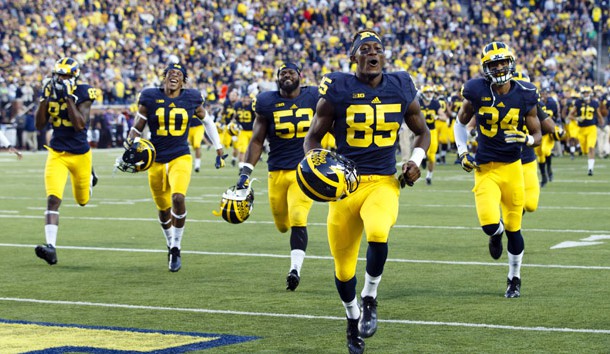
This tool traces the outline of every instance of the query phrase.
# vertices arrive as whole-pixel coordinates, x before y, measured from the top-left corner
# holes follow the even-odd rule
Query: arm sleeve
[[[207,132],[212,144],[216,150],[223,148],[222,144],[221,144],[219,135],[215,124],[211,115],[210,116],[206,109],[206,115],[204,119],[202,121],[205,127],[206,132]]]
[[[0,130],[0,147],[5,148],[7,148],[11,146],[10,142],[3,132],[3,131]]]
[[[454,132],[456,147],[457,145],[458,155],[468,152],[467,142],[468,136],[466,125],[462,124],[459,120],[456,120],[454,127]]]

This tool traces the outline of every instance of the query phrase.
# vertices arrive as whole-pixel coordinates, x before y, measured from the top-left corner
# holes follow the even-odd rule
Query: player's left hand
[[[554,140],[558,141],[562,140],[565,136],[566,132],[565,131],[562,127],[556,125],[555,128],[555,130],[552,134],[551,132],[551,136]]]
[[[402,172],[398,179],[400,183],[400,187],[403,188],[406,186],[413,186],[415,181],[420,178],[421,172],[419,168],[414,161],[408,161],[407,163],[403,164],[402,168]]]
[[[224,167],[225,167],[225,160],[228,156],[228,154],[223,154],[225,155],[217,155],[216,157],[215,168],[218,169]]]
[[[520,143],[529,146],[533,145],[534,141],[534,140],[533,136],[529,135],[522,131],[516,130],[508,130],[510,131],[505,131],[505,142],[508,143]]]

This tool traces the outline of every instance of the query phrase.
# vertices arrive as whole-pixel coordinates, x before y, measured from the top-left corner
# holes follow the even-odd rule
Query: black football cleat
[[[432,183],[432,179],[427,177],[426,179],[426,183],[427,185],[431,185]]]
[[[193,170],[197,173],[199,173],[200,172],[200,168],[198,167],[197,167]]]
[[[298,286],[300,282],[300,277],[296,269],[292,269],[288,274],[288,275],[286,279],[286,290],[295,291]]]
[[[588,176],[593,176],[593,171],[594,170],[590,169],[588,171]]]
[[[498,234],[500,235],[489,236],[489,252],[492,258],[496,260],[500,258],[503,252],[502,238],[502,234]]]
[[[360,335],[358,327],[359,327],[359,323],[358,319],[351,319],[347,318],[347,346],[350,354],[360,354],[364,353],[365,343],[363,339]]]
[[[514,276],[512,280],[508,279],[507,280],[507,289],[505,295],[506,298],[516,298],[520,297],[520,290],[521,282],[520,278]]]
[[[174,247],[170,249],[169,254],[169,271],[174,272],[178,272],[181,268],[181,256],[180,251],[181,250],[176,247]]]
[[[49,244],[45,245],[39,245],[35,248],[35,252],[38,257],[46,261],[49,265],[53,265],[57,263],[57,256],[55,247]]]
[[[377,303],[376,299],[370,296],[362,297],[361,310],[361,315],[358,323],[358,327],[360,335],[364,338],[368,338],[374,335],[377,329]]]
[[[98,182],[98,178],[93,168],[92,167],[91,180],[91,186],[94,187],[96,186]]]

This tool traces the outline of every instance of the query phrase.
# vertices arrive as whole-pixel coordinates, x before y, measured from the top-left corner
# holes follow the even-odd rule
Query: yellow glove
[[[474,169],[479,169],[479,167],[474,158],[469,152],[465,152],[461,154],[460,153],[459,160],[460,158],[462,168],[467,172],[471,172]]]
[[[533,136],[529,135],[522,131],[514,130],[504,131],[505,137],[505,142],[508,143],[519,143],[524,144],[528,146],[532,146],[534,144],[534,140]]]

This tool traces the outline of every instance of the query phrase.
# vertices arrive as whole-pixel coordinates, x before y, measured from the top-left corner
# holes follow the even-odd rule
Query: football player
[[[93,172],[92,165],[92,155],[87,139],[87,128],[89,124],[90,108],[96,97],[96,89],[87,84],[79,83],[80,65],[74,58],[65,57],[60,59],[55,63],[51,78],[43,79],[43,88],[39,106],[36,112],[36,128],[42,131],[49,122],[53,129],[52,137],[49,146],[45,146],[48,152],[45,168],[45,185],[47,200],[47,208],[45,212],[45,234],[46,244],[36,246],[35,251],[36,255],[44,260],[50,265],[57,264],[56,245],[59,221],[59,210],[62,200],[66,182],[69,174],[75,201],[81,206],[85,206],[88,202],[92,192],[92,188],[97,182],[97,178]]]
[[[437,160],[439,164],[446,164],[446,155],[449,149],[453,139],[454,142],[451,126],[451,121],[448,106],[448,101],[447,92],[445,86],[440,84],[434,86],[435,94],[435,99],[440,103],[439,117],[436,121],[435,124],[438,136],[438,141]]]
[[[240,129],[237,135],[237,140],[235,144],[235,148],[238,152],[238,160],[243,163],[245,160],[245,154],[253,133],[253,127],[255,114],[253,106],[253,97],[249,95],[244,95],[236,106],[236,120],[240,127]]]
[[[610,98],[607,92],[605,87],[600,85],[595,85],[594,89],[599,102],[600,102],[599,113],[600,118],[602,122],[601,126],[598,126],[598,139],[597,150],[599,158],[607,158],[610,154],[610,122],[608,119],[609,108],[609,104]]]
[[[583,155],[587,153],[588,159],[587,163],[588,169],[588,176],[593,176],[595,160],[595,148],[597,141],[597,126],[603,127],[603,121],[599,111],[599,102],[592,97],[592,89],[588,86],[583,86],[580,91],[581,98],[575,102],[568,115],[568,119],[578,122],[578,140],[580,144]]]
[[[205,130],[202,122],[197,116],[189,118],[189,125],[188,142],[193,149],[195,154],[194,169],[197,174],[200,171],[201,165],[201,147],[204,135]]]
[[[249,185],[249,178],[263,151],[265,139],[269,141],[268,164],[268,186],[270,207],[277,230],[284,233],[290,230],[290,267],[286,280],[286,289],[294,291],[300,283],[301,271],[308,243],[307,220],[313,201],[304,194],[298,185],[295,170],[305,155],[302,148],[304,139],[314,115],[318,96],[316,86],[300,86],[300,67],[294,63],[288,62],[281,65],[277,73],[278,90],[259,93],[253,104],[255,115],[252,138],[245,153],[245,161],[241,163],[237,188],[244,189]]]
[[[186,68],[178,63],[171,63],[163,70],[163,87],[145,88],[138,96],[138,110],[134,124],[129,133],[125,147],[128,149],[136,137],[140,137],[147,124],[151,134],[150,140],[156,149],[156,159],[148,171],[148,180],[153,199],[158,211],[159,221],[168,247],[168,267],[171,272],[178,272],[181,267],[181,245],[187,213],[185,200],[192,173],[192,157],[188,146],[189,120],[195,116],[202,121],[217,152],[215,168],[224,167],[224,151],[213,120],[204,108],[202,95],[198,90],[183,88],[188,79]]]
[[[522,146],[521,161],[523,168],[525,192],[524,207],[524,212],[534,212],[538,208],[540,193],[540,189],[547,183],[546,164],[537,162],[540,155],[549,154],[555,141],[563,137],[563,130],[559,127],[556,128],[555,122],[547,112],[546,108],[540,101],[537,107],[537,116],[540,122],[542,137],[541,144],[534,148],[526,146]],[[514,72],[513,79],[522,82],[530,82],[529,76],[522,72]],[[537,167],[538,163],[541,173],[541,180],[538,178]]]
[[[327,220],[328,243],[334,259],[335,285],[347,314],[347,345],[350,353],[363,353],[365,344],[363,338],[372,336],[377,331],[377,294],[388,252],[388,239],[390,230],[398,217],[400,187],[413,184],[420,176],[420,165],[430,145],[430,133],[416,97],[417,91],[409,74],[405,72],[384,73],[385,58],[383,45],[379,35],[369,28],[358,32],[354,35],[350,53],[350,61],[356,65],[356,74],[339,72],[325,74],[319,85],[320,98],[317,105],[316,114],[305,140],[304,151],[321,147],[321,140],[328,131],[334,130],[338,153],[353,161],[360,176],[360,184],[357,190],[344,199],[330,202]],[[398,181],[396,177],[396,148],[399,129],[403,121],[415,135],[412,155],[403,166]],[[356,269],[363,230],[368,243],[364,281],[359,302],[356,296]]]
[[[545,113],[551,118],[558,133],[551,132],[551,134],[544,135],[540,147],[535,148],[539,169],[542,177],[541,188],[545,183],[545,176],[549,182],[553,181],[552,158],[552,152],[557,142],[559,148],[561,145],[561,141],[564,137],[565,133],[560,115],[561,110],[559,102],[555,96],[550,93],[550,88],[546,88],[541,91],[540,101]],[[542,126],[543,133],[546,127]]]
[[[237,136],[239,132],[237,123],[236,122],[236,107],[240,101],[239,91],[236,89],[232,89],[225,99],[220,119],[220,128],[222,131],[221,136],[221,141],[225,149],[233,148],[233,153],[231,163],[234,167],[237,163],[238,155],[238,151],[236,147]]]
[[[442,124],[444,124],[446,128],[447,118],[441,107],[441,103],[435,98],[435,94],[434,87],[430,85],[425,85],[421,91],[419,103],[431,136],[430,146],[427,152],[427,170],[426,181],[427,185],[431,185],[433,173],[436,162],[436,155],[439,145],[439,130],[436,128]]]
[[[489,250],[492,258],[499,259],[502,253],[502,234],[506,231],[508,242],[508,257],[509,269],[505,297],[512,298],[520,296],[521,277],[520,272],[524,247],[524,242],[521,229],[524,199],[524,181],[521,160],[521,150],[524,145],[530,147],[539,146],[541,139],[540,125],[537,115],[538,96],[536,87],[530,83],[511,80],[515,71],[515,57],[510,48],[503,42],[492,42],[484,46],[481,57],[481,66],[485,77],[468,80],[462,88],[463,103],[459,111],[454,129],[456,142],[463,169],[468,172],[475,170],[475,184],[473,189],[479,222],[485,234],[489,235]],[[477,138],[478,147],[475,159],[468,151],[466,126],[473,116],[476,120]]]

